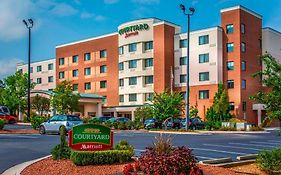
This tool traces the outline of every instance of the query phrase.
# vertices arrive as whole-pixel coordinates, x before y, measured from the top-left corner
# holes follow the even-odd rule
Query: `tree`
[[[199,112],[196,104],[195,106],[191,106],[190,108],[189,115],[190,118],[198,118],[199,116],[198,114]]]
[[[73,89],[72,85],[71,83],[67,81],[64,81],[57,85],[57,86],[54,90],[51,99],[51,103],[52,107],[56,109],[58,113],[63,114],[68,114],[70,113],[79,111],[79,101],[80,95],[76,93],[73,93],[72,89]]]
[[[219,83],[218,86],[218,90],[215,95],[214,97],[214,101],[212,106],[214,111],[218,116],[220,120],[220,121],[224,121],[228,119],[229,119],[229,100],[227,92],[223,84]]]
[[[16,111],[21,110],[19,111],[24,112],[26,110],[27,102],[27,96],[28,82],[28,78],[27,74],[23,74],[19,71],[14,74],[4,79],[4,81],[1,81],[0,96],[0,101],[1,103],[9,108],[12,114],[16,115]],[[31,83],[31,89],[33,89],[35,85],[34,83]]]
[[[49,112],[50,108],[50,100],[48,98],[41,96],[40,96],[37,94],[32,100],[31,104],[33,109],[35,109],[36,110],[38,114],[42,116],[45,113]]]
[[[180,116],[180,113],[184,104],[183,100],[183,96],[178,92],[174,93],[170,93],[166,90],[165,92],[159,94],[157,93],[156,92],[152,101],[153,103],[152,107],[153,109],[153,116],[160,121],[164,121],[166,119],[170,117],[176,117]]]
[[[152,106],[148,105],[143,105],[145,106],[139,107],[137,108],[135,112],[136,121],[137,120],[138,120],[142,122],[148,118],[152,118],[153,114],[153,110]]]
[[[264,92],[260,91],[255,95],[249,98],[259,103],[265,104],[265,109],[267,114],[270,119],[278,119],[281,123],[281,64],[277,62],[277,60],[269,54],[264,54],[266,55],[261,56],[261,59],[265,65],[265,69],[261,71],[254,74],[253,76],[255,77],[259,76],[263,76],[263,78],[262,83],[267,86],[271,90],[269,91]]]

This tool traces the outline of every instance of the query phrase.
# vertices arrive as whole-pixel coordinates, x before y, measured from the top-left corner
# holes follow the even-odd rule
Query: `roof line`
[[[281,32],[270,27],[265,27],[261,29],[264,30],[269,30],[274,32],[279,35],[281,35]]]
[[[234,10],[239,9],[243,10],[244,11],[250,13],[248,14],[252,14],[252,15],[257,17],[258,18],[262,19],[262,15],[259,14],[241,5],[237,5],[239,6],[228,7],[230,8],[225,8],[220,10],[221,13]]]

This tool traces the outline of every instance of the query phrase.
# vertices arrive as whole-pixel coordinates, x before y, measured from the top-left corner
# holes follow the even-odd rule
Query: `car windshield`
[[[156,120],[154,119],[147,119],[145,122],[145,123],[154,122]]]
[[[67,116],[67,120],[70,121],[81,121],[81,119],[77,116]]]

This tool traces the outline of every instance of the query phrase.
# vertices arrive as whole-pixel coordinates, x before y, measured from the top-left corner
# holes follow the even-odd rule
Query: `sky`
[[[51,58],[55,58],[55,46],[61,44],[92,37],[114,32],[117,32],[117,26],[125,22],[141,18],[155,17],[175,23],[182,26],[182,31],[186,32],[186,18],[179,9],[179,4],[184,4],[188,7],[193,7],[197,10],[191,20],[191,30],[201,29],[220,25],[220,9],[238,5],[242,5],[258,13],[263,16],[263,27],[271,27],[281,32],[281,0],[0,0],[0,79],[14,73],[16,69],[16,64],[20,62],[27,62],[28,52],[28,30],[22,22],[23,19],[33,18],[34,26],[32,29],[32,49],[31,58],[32,62]]]

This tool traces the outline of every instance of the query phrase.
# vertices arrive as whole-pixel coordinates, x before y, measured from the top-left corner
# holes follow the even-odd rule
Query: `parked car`
[[[108,116],[99,116],[97,117],[93,117],[92,120],[100,122],[105,122],[110,119],[114,117]]]
[[[16,123],[17,119],[17,118],[13,116],[6,113],[0,111],[0,119],[5,119],[6,122],[10,124],[12,124]]]
[[[190,118],[188,124],[189,124],[189,128],[193,129],[194,130],[199,129],[203,129],[205,127],[205,123],[199,118]],[[182,129],[183,128],[187,127],[186,126],[186,120],[185,118],[181,120]]]
[[[114,117],[106,121],[109,122],[113,123],[116,122],[125,122],[126,123],[132,120],[129,119],[124,117]]]
[[[169,129],[174,128],[172,129],[177,129],[181,128],[181,120],[178,118],[171,118],[171,117],[167,119],[162,123],[162,128],[166,128]]]
[[[158,128],[162,128],[162,123],[157,120],[158,119],[151,118],[150,119],[146,119],[144,122],[144,127],[145,129]]]
[[[0,112],[10,115],[10,111],[8,107],[4,106],[0,106]]]
[[[39,127],[39,132],[40,134],[51,133],[59,133],[62,126],[65,126],[67,132],[68,131],[73,128],[72,127],[76,125],[83,124],[83,121],[78,117],[80,116],[70,115],[54,115],[54,116],[50,118],[47,122],[42,123]]]

